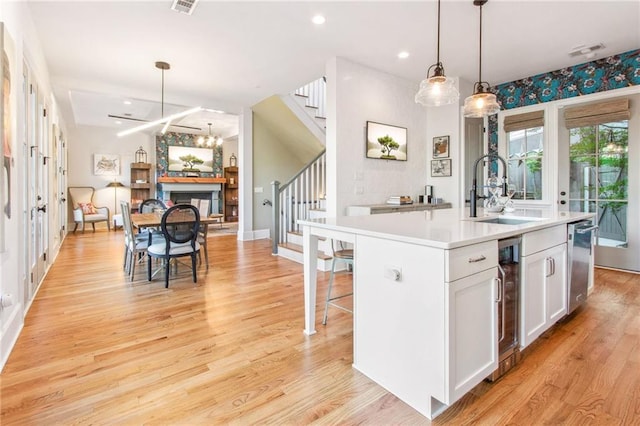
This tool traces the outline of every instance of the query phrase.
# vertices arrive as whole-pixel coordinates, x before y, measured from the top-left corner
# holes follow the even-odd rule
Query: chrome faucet
[[[502,191],[503,195],[507,194],[507,166],[506,162],[503,158],[498,155],[494,153],[490,153],[482,156],[475,161],[473,169],[473,176],[472,187],[470,193],[470,217],[477,217],[477,167],[480,162],[485,158],[490,159],[496,159],[501,161],[503,166]]]

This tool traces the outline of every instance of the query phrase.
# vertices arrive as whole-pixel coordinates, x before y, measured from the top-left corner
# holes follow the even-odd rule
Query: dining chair
[[[155,235],[146,230],[139,233],[135,232],[131,216],[130,204],[126,201],[120,201],[123,221],[124,239],[125,244],[124,263],[123,267],[130,277],[130,281],[133,281],[136,264],[143,260],[151,238],[155,242],[161,241],[159,232]]]
[[[326,325],[328,314],[328,309],[330,305],[348,312],[352,313],[352,310],[334,302],[337,300],[353,295],[353,292],[343,294],[336,296],[332,296],[332,291],[336,268],[336,263],[340,261],[345,263],[347,265],[347,269],[351,268],[352,270],[354,263],[354,254],[353,249],[346,248],[344,242],[331,240],[332,261],[330,277],[328,287],[322,324]]]
[[[163,260],[163,266],[165,273],[165,287],[168,288],[169,284],[170,265],[172,260],[187,256],[191,257],[191,262],[193,282],[197,283],[196,258],[200,249],[200,244],[198,241],[198,231],[200,227],[200,215],[198,209],[194,206],[187,204],[178,204],[166,210],[161,219],[161,233],[164,238],[158,242],[154,241],[147,247],[148,267],[148,280],[151,281],[152,277],[152,258]],[[159,231],[151,231],[153,235]]]
[[[140,213],[152,213],[157,209],[166,210],[166,206],[162,200],[156,199],[145,199],[140,205],[139,209]]]
[[[207,271],[209,267],[208,252],[207,242],[208,230],[208,224],[201,224],[198,233],[198,240],[204,253],[205,263],[205,267]],[[209,214],[209,208],[211,201],[207,199],[197,199],[193,198],[189,203],[199,209],[200,217],[207,217]],[[199,257],[200,265],[202,262],[202,257],[200,253]]]

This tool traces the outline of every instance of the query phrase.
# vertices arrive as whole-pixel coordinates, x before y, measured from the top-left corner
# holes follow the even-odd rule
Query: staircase
[[[304,219],[325,217],[324,196],[326,192],[326,162],[325,149],[297,173],[287,182],[283,184],[277,181],[272,183],[272,253],[302,263],[303,259],[302,242],[302,233],[297,223],[297,219]],[[326,88],[325,79],[321,78],[298,89],[293,94],[281,96],[284,102],[324,145],[325,139],[325,94]],[[318,248],[319,252],[318,269],[322,271],[330,271],[331,261],[331,249],[328,241],[320,240]]]
[[[272,182],[272,227],[271,231],[272,241],[272,253],[302,263],[302,237],[300,227],[297,222],[300,219],[307,219],[324,217],[324,197],[326,190],[326,161],[325,149],[319,155],[302,169],[292,178],[287,182],[283,184],[277,181]],[[321,242],[318,247],[320,252],[331,253],[330,247]],[[324,263],[330,263],[330,257],[324,258],[320,255],[319,264]],[[319,270],[327,270],[323,264]]]
[[[326,103],[326,83],[323,77],[301,87],[291,94],[281,96],[282,100],[297,117],[324,145],[325,141],[326,115],[325,111]]]

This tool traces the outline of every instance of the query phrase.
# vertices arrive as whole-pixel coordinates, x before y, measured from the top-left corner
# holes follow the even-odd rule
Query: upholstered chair
[[[95,190],[93,187],[68,187],[69,193],[72,203],[73,214],[75,225],[73,232],[75,233],[79,225],[82,224],[82,232],[84,232],[86,222],[91,224],[94,232],[95,232],[95,223],[100,222],[106,222],[108,230],[110,230],[109,211],[108,207],[100,207],[95,205],[93,201]]]

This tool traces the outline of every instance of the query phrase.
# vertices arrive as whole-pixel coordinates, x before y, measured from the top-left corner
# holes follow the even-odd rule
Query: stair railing
[[[317,109],[315,113],[316,117],[326,118],[326,81],[324,76],[295,90],[294,94],[297,95],[306,97],[306,106],[312,107]]]
[[[281,185],[279,181],[272,182],[272,223],[271,227],[272,249],[272,254],[278,254],[278,244],[286,243],[290,232],[297,232],[300,228],[297,222],[298,219],[308,219],[310,210],[318,208],[326,192],[326,162],[325,149],[297,173],[287,182]]]

